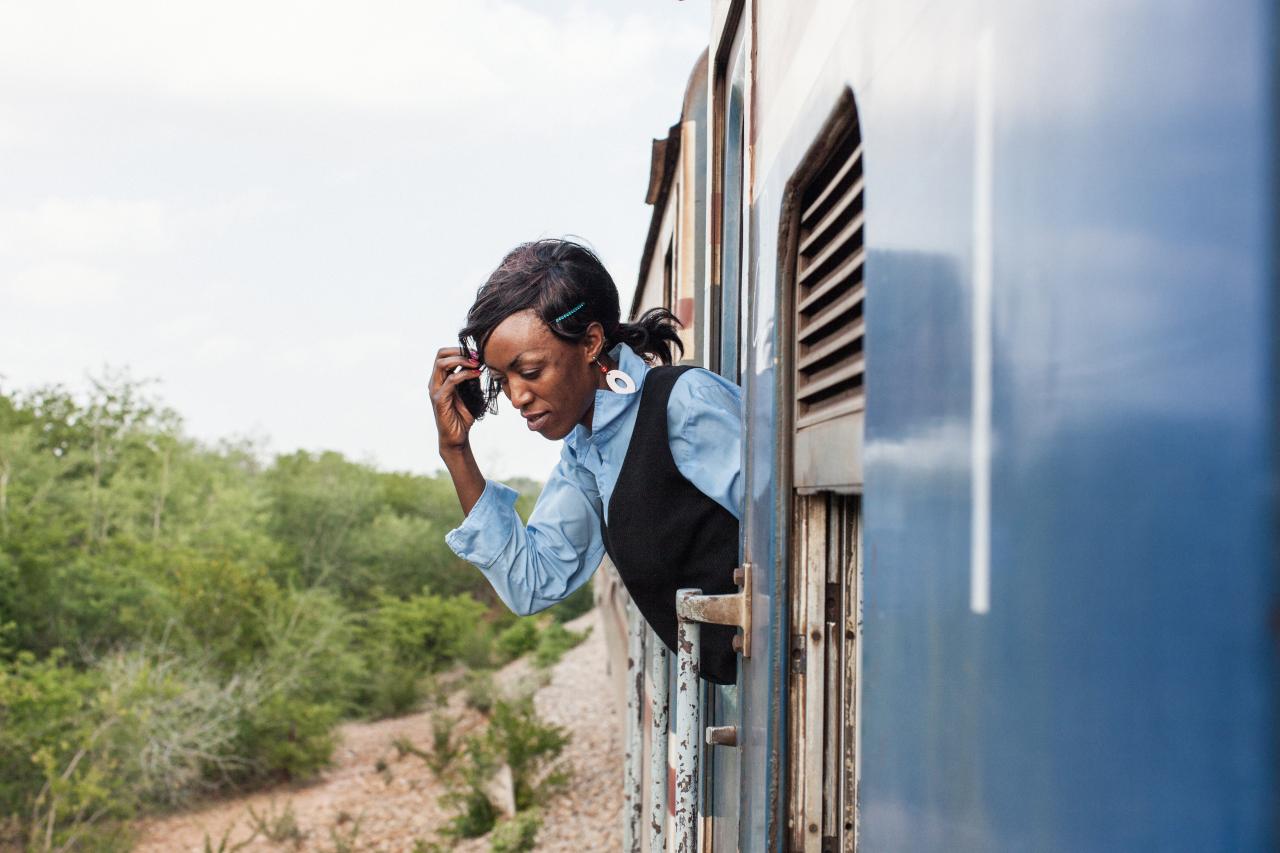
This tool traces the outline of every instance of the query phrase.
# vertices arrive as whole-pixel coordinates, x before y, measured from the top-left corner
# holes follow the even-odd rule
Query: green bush
[[[0,667],[0,767],[0,828],[17,837],[8,839],[13,845],[41,851],[74,847],[97,851],[128,850],[129,834],[124,821],[133,813],[137,794],[129,787],[128,756],[115,738],[121,722],[109,715],[96,697],[106,687],[100,673],[79,671],[65,664],[59,651],[39,662],[30,652],[19,652],[13,661]]]
[[[460,749],[454,735],[457,726],[460,721],[458,717],[441,712],[436,712],[431,716],[432,750],[426,761],[437,778],[444,778],[453,767],[455,761],[458,757]]]
[[[180,418],[151,399],[144,385],[118,373],[93,382],[83,395],[52,387],[17,395],[0,390],[0,821],[0,849],[58,847],[107,850],[127,844],[129,820],[142,810],[178,805],[188,795],[309,776],[328,761],[337,720],[356,713],[393,714],[411,709],[456,666],[476,671],[539,648],[540,622],[518,619],[500,607],[484,576],[465,567],[441,540],[462,516],[449,477],[380,472],[331,452],[283,454],[264,468],[261,448],[247,442],[202,445],[183,434]],[[486,823],[486,809],[472,790],[463,813],[470,828]],[[447,772],[478,779],[483,763],[458,761]],[[490,708],[492,693],[478,680],[472,686],[472,704]],[[522,512],[532,507],[539,485],[520,482]],[[510,632],[505,647],[494,648],[498,632]]]
[[[517,811],[543,804],[567,785],[570,771],[555,764],[571,737],[563,727],[544,722],[537,714],[530,696],[519,700],[495,702],[486,738],[489,751],[505,762],[511,770]]]
[[[537,646],[539,631],[537,619],[527,617],[518,620],[510,626],[499,633],[496,642],[497,647],[504,660],[510,661],[534,650]]]
[[[370,672],[370,658],[361,646],[364,635],[359,629],[355,617],[332,591],[314,588],[290,592],[275,600],[268,609],[266,620],[266,649],[250,664],[237,672],[240,678],[252,678],[264,686],[316,704],[330,704],[344,714],[359,710],[360,692]]]
[[[518,813],[513,817],[499,823],[493,832],[491,840],[491,853],[526,853],[535,849],[537,834],[542,824],[541,813],[536,809]]]
[[[276,810],[274,797],[260,814],[251,806],[247,806],[248,822],[255,836],[260,835],[272,844],[292,843],[299,846],[306,837],[299,824],[291,801],[287,800],[281,810]]]
[[[487,738],[472,736],[466,742],[466,759],[449,780],[449,788],[442,799],[449,806],[455,810],[455,814],[446,824],[442,834],[455,839],[480,837],[491,831],[498,817],[498,811],[484,790],[485,785],[496,769],[494,754]]]
[[[280,692],[272,692],[248,712],[241,722],[235,750],[250,761],[243,773],[235,774],[245,781],[274,779],[295,780],[310,777],[329,763],[335,743],[333,731],[339,715],[332,705],[315,703]]]
[[[483,670],[469,671],[466,675],[464,682],[464,698],[466,706],[487,715],[492,709],[496,696],[496,689],[491,671]]]
[[[109,737],[113,750],[122,757],[115,773],[144,804],[178,805],[193,793],[213,788],[246,762],[237,752],[238,727],[246,714],[257,705],[258,683],[240,679],[223,679],[214,666],[204,666],[161,649],[138,649],[113,655],[97,665],[104,684],[96,693],[95,704],[102,719],[112,721]]]
[[[209,658],[228,673],[244,667],[259,657],[270,644],[272,627],[270,617],[282,598],[281,590],[269,576],[265,566],[253,566],[230,560],[205,557],[182,549],[158,557],[166,563],[167,574],[165,596],[169,601],[168,608],[184,648],[194,655]]]
[[[417,667],[397,662],[370,665],[360,697],[360,705],[362,712],[375,720],[402,715],[413,710],[418,706],[424,695],[423,677]]]
[[[535,652],[534,660],[536,665],[543,668],[549,668],[559,661],[567,651],[582,642],[590,634],[590,629],[583,632],[570,631],[557,622],[553,622],[539,636]]]
[[[484,605],[469,596],[461,595],[446,598],[432,594],[420,594],[407,599],[400,599],[386,595],[380,597],[378,607],[370,619],[368,631],[372,641],[371,646],[390,654],[397,661],[418,666],[424,671],[437,671],[458,661],[470,634],[483,629]]]
[[[570,770],[557,762],[570,737],[563,728],[545,722],[537,716],[530,697],[512,701],[495,701],[488,729],[467,739],[465,761],[453,763],[451,772],[440,771],[449,787],[444,800],[457,811],[444,832],[452,838],[474,838],[489,832],[497,819],[497,811],[485,791],[486,785],[500,763],[505,763],[511,772],[516,806],[518,813],[544,804],[568,785]],[[516,825],[503,827],[494,839],[495,849],[526,850],[532,844],[538,828],[536,815],[514,820]],[[437,732],[437,754],[443,753],[442,746],[451,750],[451,729],[440,728]]]
[[[470,670],[490,669],[495,663],[494,649],[495,639],[492,627],[488,622],[482,621],[477,624],[461,638],[458,653],[458,662]]]
[[[369,617],[361,638],[365,663],[355,703],[363,712],[375,717],[399,715],[416,707],[426,692],[427,681],[424,677],[453,664],[465,655],[477,656],[476,645],[487,643],[488,628],[482,619],[486,607],[468,596],[443,597],[427,594],[401,599],[382,594],[377,608]]]

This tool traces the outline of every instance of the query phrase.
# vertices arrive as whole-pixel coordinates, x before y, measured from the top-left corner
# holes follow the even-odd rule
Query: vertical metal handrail
[[[698,758],[702,731],[699,696],[700,626],[699,622],[686,620],[683,615],[685,599],[702,594],[700,589],[680,589],[676,595],[678,627],[677,736],[676,776],[676,806],[675,829],[676,853],[695,853],[697,849]]]
[[[624,827],[623,850],[627,853],[641,853],[643,807],[642,794],[643,768],[642,760],[643,746],[643,718],[644,638],[646,624],[634,604],[628,602],[628,635],[626,749],[624,761]]]
[[[667,648],[651,629],[647,637],[650,655],[651,718],[650,765],[650,811],[648,853],[666,853],[666,827],[668,796],[669,665]]]

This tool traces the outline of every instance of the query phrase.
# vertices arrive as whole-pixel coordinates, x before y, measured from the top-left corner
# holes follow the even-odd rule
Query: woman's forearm
[[[440,455],[450,475],[464,513],[469,514],[484,492],[485,480],[478,466],[468,443],[458,447],[440,448]]]

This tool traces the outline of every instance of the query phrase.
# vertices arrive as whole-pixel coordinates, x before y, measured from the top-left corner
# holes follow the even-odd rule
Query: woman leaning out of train
[[[553,605],[587,582],[607,552],[642,615],[671,650],[676,644],[675,594],[679,588],[698,588],[708,595],[732,593],[742,503],[741,452],[741,394],[738,386],[702,368],[671,365],[682,348],[676,318],[666,309],[650,309],[634,323],[620,323],[619,295],[612,279],[593,251],[572,240],[546,239],[520,245],[507,254],[479,291],[455,346],[439,350],[430,384],[440,452],[467,517],[445,539],[454,552],[479,568],[511,611],[525,616]],[[516,491],[481,474],[469,442],[470,429],[477,418],[494,411],[501,392],[527,421],[528,428],[553,441],[563,441],[561,453],[525,525],[515,510]],[[703,626],[701,674],[710,681],[730,685],[737,679],[732,627]]]

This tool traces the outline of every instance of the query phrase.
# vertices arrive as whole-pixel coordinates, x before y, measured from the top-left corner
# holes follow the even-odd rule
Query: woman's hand
[[[455,452],[467,446],[469,431],[475,420],[461,398],[458,390],[460,383],[480,377],[479,363],[458,347],[449,347],[438,351],[429,387],[441,453]]]

